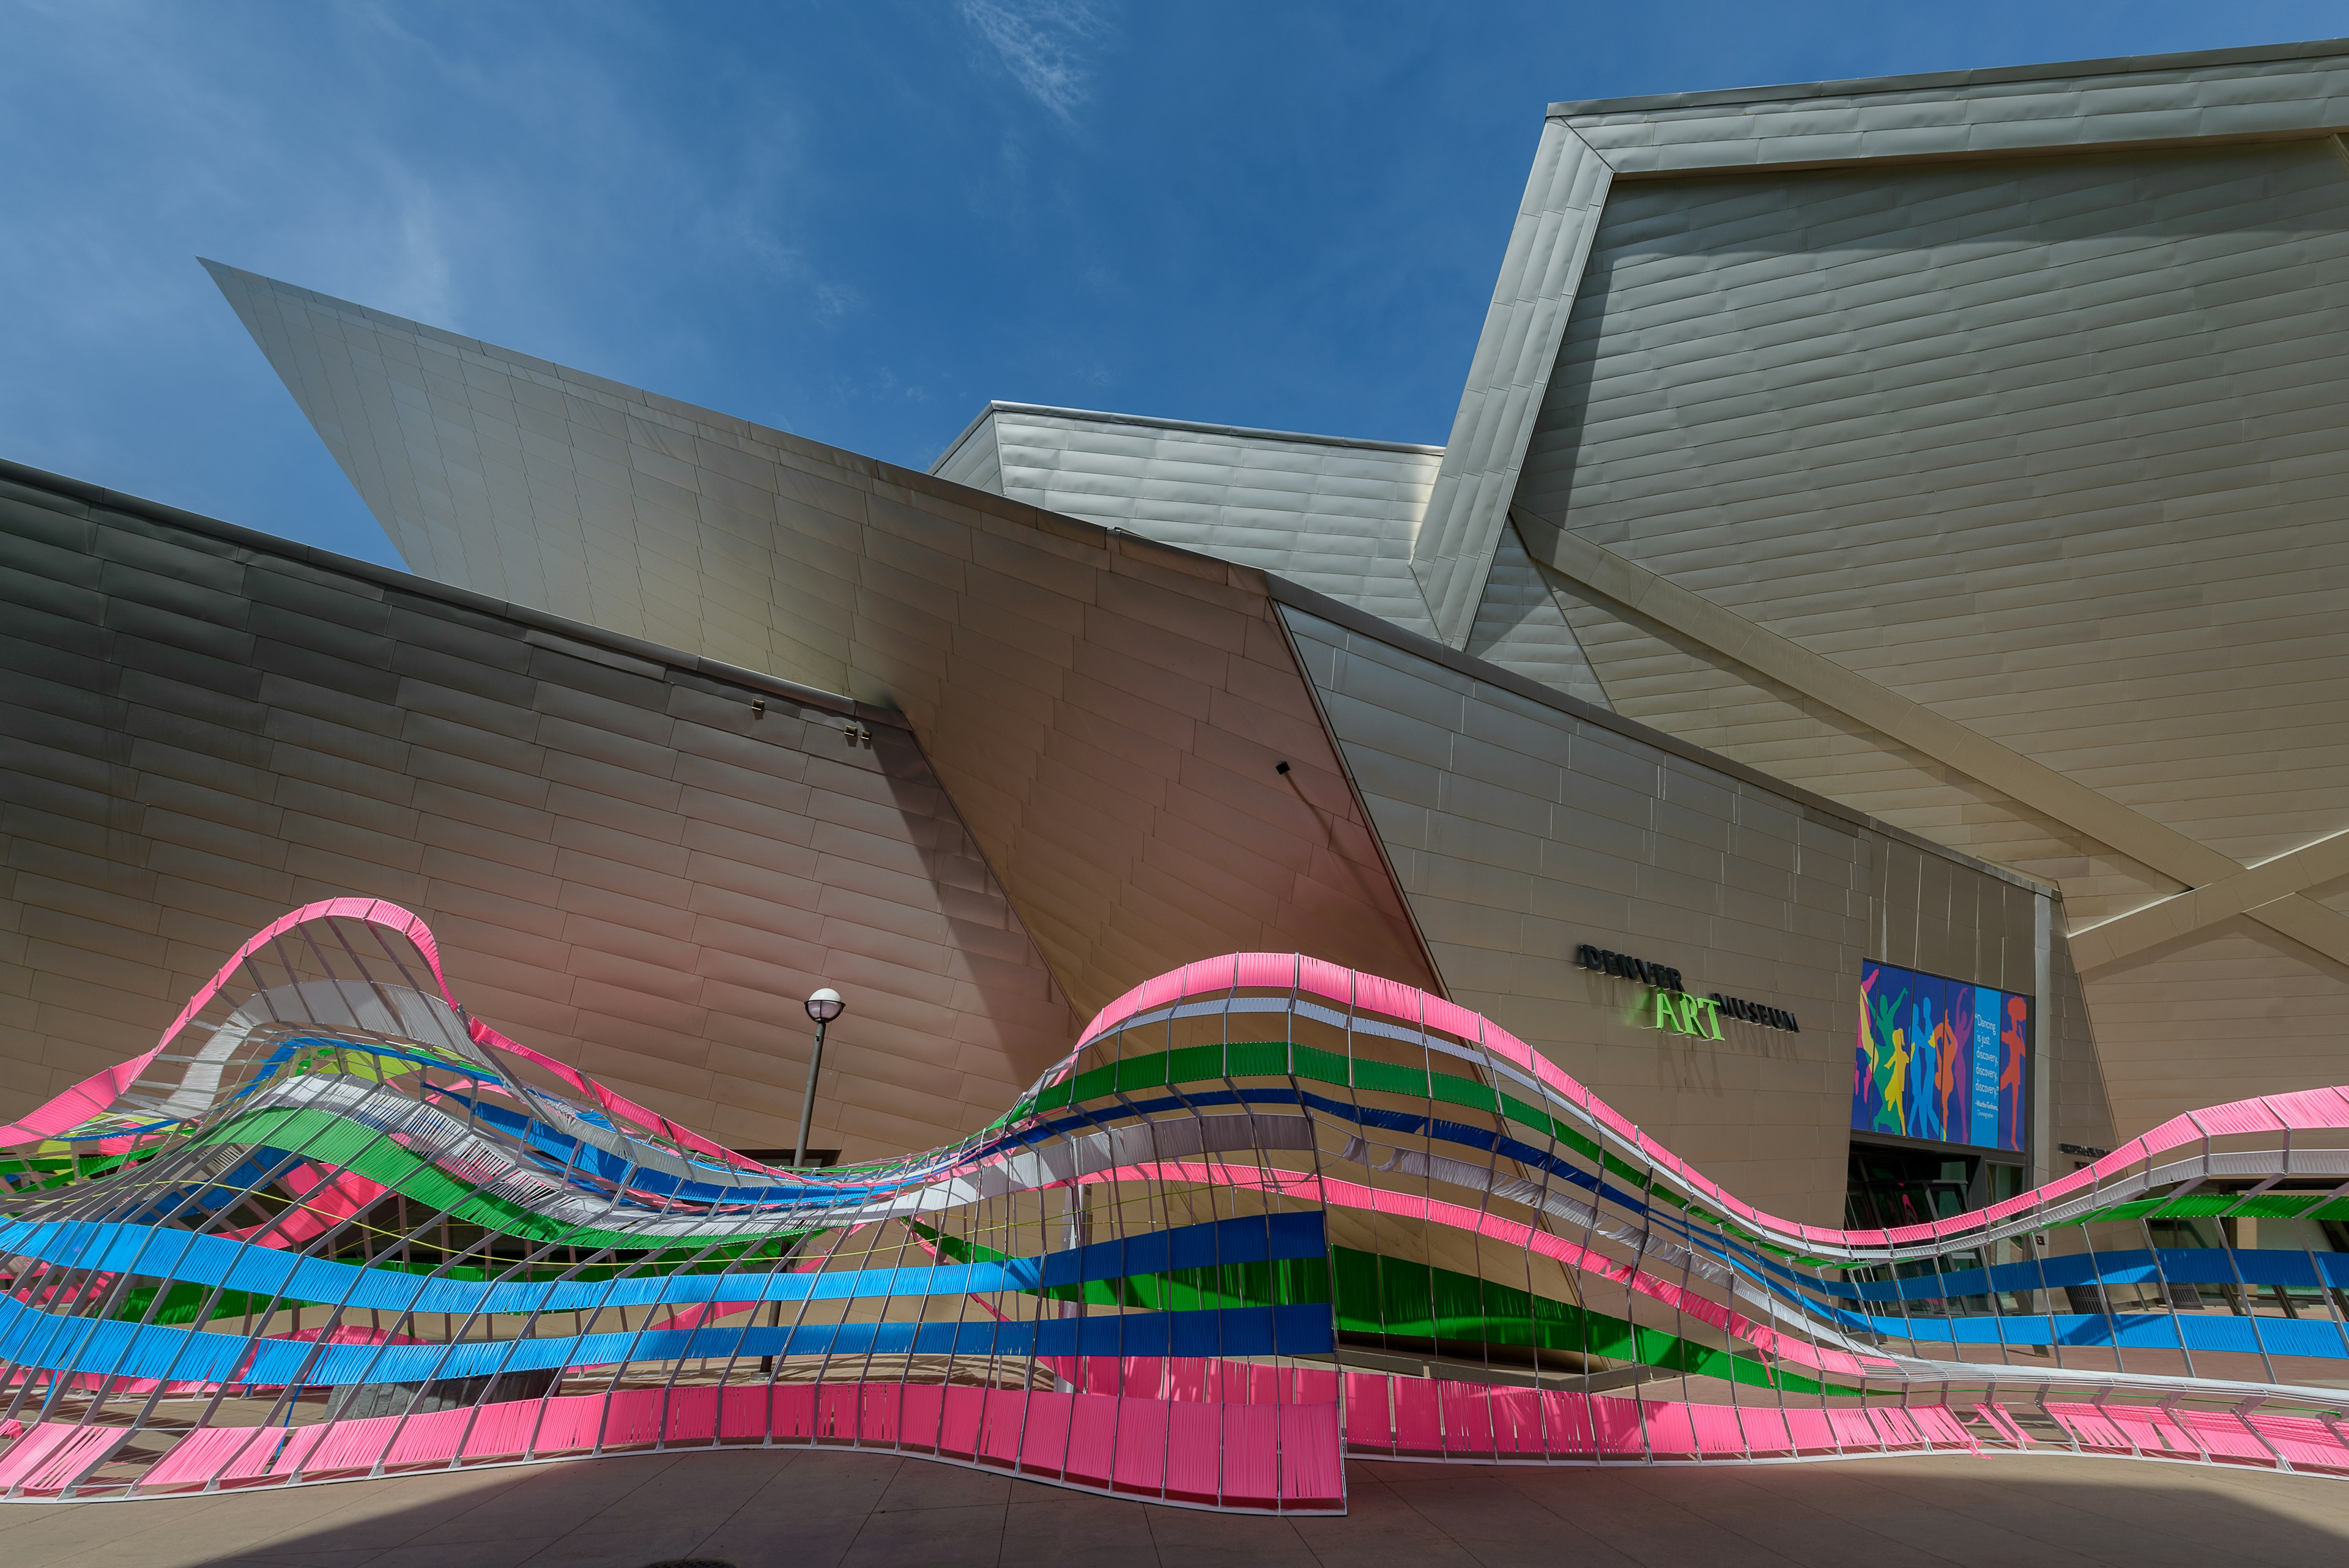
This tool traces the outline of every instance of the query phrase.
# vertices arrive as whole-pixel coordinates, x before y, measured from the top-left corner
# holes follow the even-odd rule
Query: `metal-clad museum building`
[[[2349,44],[1552,107],[1448,444],[1438,449],[995,403],[923,474],[219,265],[218,284],[416,575],[390,572],[16,466],[0,486],[5,884],[0,892],[0,1116],[144,1048],[238,940],[296,903],[353,893],[421,914],[483,1018],[739,1148],[791,1144],[810,1042],[797,998],[826,981],[855,996],[825,1055],[812,1141],[855,1159],[947,1141],[993,1117],[1112,997],[1190,959],[1237,950],[1301,951],[1435,992],[1506,1024],[1723,1184],[1787,1214],[1834,1224],[1869,1182],[1954,1202],[2048,1176],[2194,1106],[2336,1081],[2349,983],[2349,634],[2341,622],[2349,483]],[[1879,1005],[1895,991],[2011,1002],[2014,1044],[1998,1056],[1988,1001],[1921,1028]]]

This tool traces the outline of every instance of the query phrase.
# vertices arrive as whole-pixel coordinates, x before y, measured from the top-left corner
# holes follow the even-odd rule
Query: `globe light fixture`
[[[793,1168],[805,1165],[819,1073],[828,1023],[844,1012],[845,1003],[837,992],[828,986],[815,990],[803,1003],[807,1013],[816,1025],[792,1163]]]

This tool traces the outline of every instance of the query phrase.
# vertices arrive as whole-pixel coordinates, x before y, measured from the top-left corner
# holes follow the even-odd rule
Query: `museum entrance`
[[[1975,1150],[1962,1150],[1920,1143],[1855,1140],[1849,1151],[1845,1225],[1853,1230],[1888,1230],[1950,1218],[2018,1195],[2024,1189],[2023,1165]]]

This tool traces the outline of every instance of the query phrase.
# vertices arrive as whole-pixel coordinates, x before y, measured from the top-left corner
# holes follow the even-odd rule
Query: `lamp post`
[[[806,1012],[815,1024],[815,1033],[792,1167],[798,1169],[805,1164],[813,1106],[827,1024],[843,1012],[846,1005],[836,991],[825,986],[811,993],[804,1004]],[[776,1357],[771,1354],[761,1356],[761,1374],[772,1379]],[[776,1300],[771,1309],[771,1328],[780,1328],[781,1300]]]
[[[817,990],[805,1002],[805,1011],[815,1024],[815,1033],[792,1164],[795,1168],[805,1165],[812,1111],[827,1025],[844,1012],[844,1002],[836,991],[825,986]]]

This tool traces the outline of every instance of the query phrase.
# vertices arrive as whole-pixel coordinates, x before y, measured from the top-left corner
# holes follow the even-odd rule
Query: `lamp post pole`
[[[816,991],[806,1000],[805,1010],[816,1027],[792,1162],[794,1168],[805,1166],[812,1113],[827,1026],[844,1011],[844,1002],[835,990],[826,987]]]
[[[792,1166],[794,1169],[805,1167],[812,1113],[827,1025],[843,1012],[845,1004],[835,990],[825,986],[813,992],[805,1002],[805,1011],[816,1027]],[[761,1376],[773,1379],[776,1357],[770,1354],[761,1357]],[[771,1328],[779,1328],[781,1301],[778,1298],[771,1307]]]

